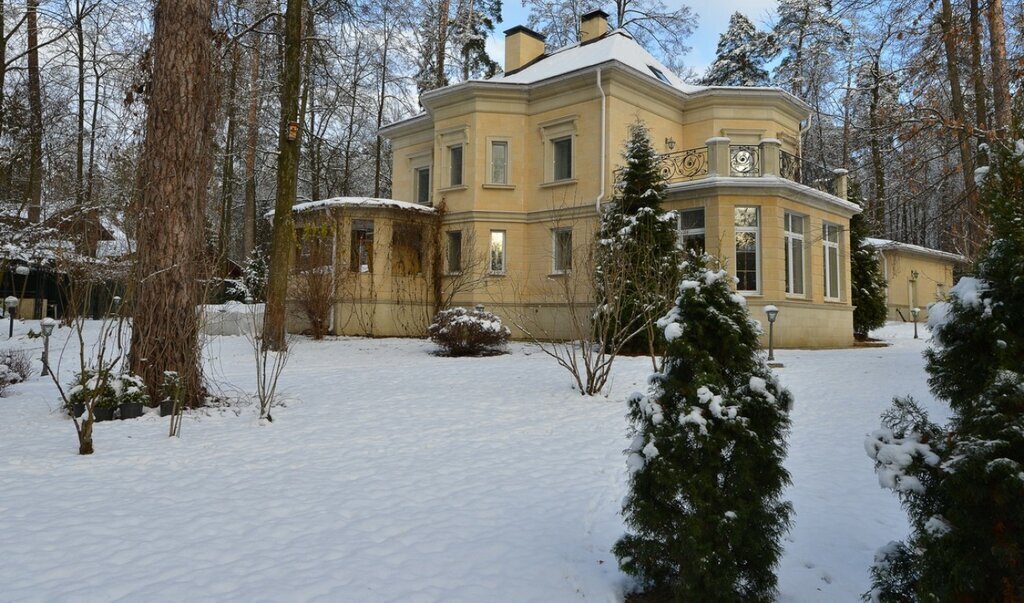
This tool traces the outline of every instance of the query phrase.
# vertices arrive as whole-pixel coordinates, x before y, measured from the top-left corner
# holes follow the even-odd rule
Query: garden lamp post
[[[9,318],[9,339],[13,337],[13,329],[14,313],[19,303],[18,298],[12,295],[5,298],[4,302]]]
[[[918,330],[917,326],[918,322],[918,317],[921,311],[919,307],[913,307],[910,311],[912,315],[913,319],[914,329],[914,339],[918,339]]]
[[[119,310],[122,300],[121,296],[114,296],[112,299],[112,309],[114,314],[117,315],[119,312]]]
[[[779,309],[773,305],[765,306],[765,312],[768,318],[769,324],[769,352],[767,360],[770,361],[774,361],[773,346],[773,327],[779,313]]]
[[[52,374],[48,364],[48,357],[49,337],[52,335],[56,322],[53,318],[47,317],[40,320],[40,327],[44,340],[44,345],[42,357],[43,370],[41,374],[44,376]]]

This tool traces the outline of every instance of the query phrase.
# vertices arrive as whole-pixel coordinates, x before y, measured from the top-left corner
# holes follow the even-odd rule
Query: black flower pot
[[[114,416],[115,408],[111,407],[95,407],[93,413],[94,411],[94,417],[96,422],[108,421],[113,420]]]
[[[119,405],[120,413],[120,419],[124,420],[127,419],[133,419],[141,417],[143,413],[143,404],[138,402],[134,403],[123,403]]]
[[[163,417],[173,414],[175,404],[173,400],[166,400],[161,402],[160,407],[160,416]]]
[[[85,407],[84,403],[78,402],[72,404],[68,411],[70,415],[77,418],[82,416],[85,411]]]

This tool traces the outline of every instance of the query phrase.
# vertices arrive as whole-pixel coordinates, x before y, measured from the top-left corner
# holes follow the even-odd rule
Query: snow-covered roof
[[[530,84],[611,61],[619,62],[637,71],[683,92],[691,93],[704,89],[686,83],[635,41],[629,33],[621,29],[617,29],[594,41],[568,45],[543,56],[534,62],[510,74],[500,74],[486,81],[499,83]]]
[[[946,252],[925,247],[891,240],[876,238],[865,238],[863,244],[864,248],[879,250],[889,249],[903,251],[910,253],[914,253],[964,264],[968,263],[968,259],[962,255]]]
[[[408,210],[424,213],[437,213],[434,208],[415,203],[390,199],[363,197],[338,197],[328,199],[299,203],[293,206],[293,213],[297,213],[337,207],[386,208]],[[272,211],[267,214],[268,218],[273,216],[274,212]]]

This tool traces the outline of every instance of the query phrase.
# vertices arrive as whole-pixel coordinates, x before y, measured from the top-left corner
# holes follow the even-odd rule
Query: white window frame
[[[574,164],[575,152],[575,143],[573,134],[552,139],[550,143],[552,151],[551,178],[551,182],[559,182],[570,181],[575,178],[575,168]],[[564,143],[568,143],[569,147],[569,154],[567,170],[569,174],[560,178],[558,174],[559,170],[558,160],[559,156],[556,150],[558,145]]]
[[[573,255],[572,238],[573,230],[570,226],[569,227],[555,228],[551,229],[552,243],[552,274],[566,274],[571,272],[572,268]],[[559,235],[566,234],[566,232],[569,236],[569,258],[568,267],[564,267],[564,262],[560,262],[561,256],[561,247],[559,244]],[[562,268],[558,265],[563,264]]]
[[[761,247],[760,227],[761,221],[761,215],[760,206],[746,205],[739,205],[734,207],[734,230],[736,234],[743,233],[750,233],[754,234],[755,240],[755,284],[756,288],[752,290],[739,289],[739,283],[737,283],[737,292],[743,295],[760,295],[762,290]],[[735,212],[740,209],[754,209],[757,218],[757,222],[756,226],[740,226],[735,224]],[[737,274],[738,272],[738,249],[734,238],[733,248]]]
[[[504,275],[507,271],[507,230],[491,229],[488,239],[488,270],[489,274],[498,275]],[[492,252],[494,237],[498,233],[501,237],[501,268],[497,270],[494,268]]]
[[[424,169],[429,170],[430,189],[427,196],[431,204],[433,199],[433,187],[435,172],[432,157],[432,150],[428,149],[417,152],[408,156],[412,177],[410,189],[411,197],[409,201],[417,204],[419,199],[418,180],[419,170]]]
[[[577,128],[576,123],[577,116],[573,115],[550,121],[540,125],[544,146],[544,184],[562,184],[575,182],[577,173],[575,161],[577,148],[576,139]],[[570,151],[569,178],[555,179],[555,160],[554,143],[566,139],[570,139]]]
[[[807,294],[806,247],[805,234],[808,216],[787,211],[784,215],[784,243],[786,247],[784,251],[786,279],[785,284],[786,296],[791,297],[805,298]],[[795,256],[793,248],[794,241],[800,241],[800,250],[799,257],[801,278],[799,282],[801,291],[797,292],[795,286],[797,282],[795,278]],[[801,219],[803,227],[800,231],[792,230],[791,225],[793,217]]]
[[[510,186],[512,178],[511,153],[511,139],[504,137],[488,137],[487,152],[487,177],[486,184],[499,186]],[[500,145],[505,147],[505,166],[503,180],[498,180],[494,179],[494,154],[493,152],[495,145]]]
[[[414,202],[426,205],[431,205],[432,201],[432,182],[433,172],[429,164],[413,168],[413,172],[414,176],[413,181]],[[426,201],[425,203],[420,200],[421,194],[421,189],[420,174],[423,170],[427,172],[427,180]]]
[[[706,222],[707,216],[705,207],[696,207],[677,211],[677,238],[679,247],[685,251],[686,249],[686,239],[699,235],[704,238],[703,252],[706,251]],[[688,213],[697,212],[701,212],[705,227],[683,229],[683,214]]]
[[[824,281],[823,285],[824,293],[824,299],[827,301],[841,301],[843,285],[842,280],[842,273],[841,248],[840,244],[842,228],[837,224],[823,222],[822,230],[824,270]],[[835,296],[830,295],[831,272],[829,262],[829,252],[834,249],[836,256],[836,264],[838,272],[836,276],[836,286],[837,290]],[[829,241],[828,228],[835,228],[836,241]]]
[[[450,230],[446,232],[446,240],[445,270],[447,274],[457,275],[462,273],[463,241],[463,230]],[[452,258],[452,235],[457,234],[459,239],[459,265],[456,270],[452,270],[451,260]]]
[[[462,143],[447,145],[446,151],[448,186],[452,188],[466,186],[466,145]],[[459,167],[459,182],[454,182],[453,175],[455,164],[452,160],[452,155],[457,148],[460,156]]]

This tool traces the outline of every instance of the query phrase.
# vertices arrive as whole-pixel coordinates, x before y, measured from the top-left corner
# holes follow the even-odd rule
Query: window
[[[390,253],[391,273],[395,276],[414,276],[422,273],[423,259],[423,230],[420,225],[399,223],[395,222],[392,229],[392,239]]]
[[[553,261],[553,273],[558,274],[563,274],[569,272],[572,267],[572,254],[573,250],[572,241],[572,228],[552,229]]]
[[[823,223],[824,271],[825,298],[829,300],[840,300],[840,273],[839,250],[839,238],[840,226],[831,224]]]
[[[554,181],[571,179],[573,177],[572,168],[572,135],[552,141],[553,161],[553,179]]]
[[[693,252],[699,254],[703,254],[705,250],[705,212],[704,207],[680,211],[678,215],[678,221],[679,241],[680,245],[684,250]]]
[[[736,248],[736,264],[737,290],[746,293],[755,293],[759,291],[759,207],[736,207],[734,213]]]
[[[805,264],[804,239],[805,217],[787,212],[784,217],[785,223],[785,243],[786,293],[801,296],[805,295]]]
[[[374,225],[373,221],[367,220],[352,220],[351,241],[350,268],[353,272],[366,273],[372,273],[373,261],[373,247]]]
[[[461,272],[462,246],[462,231],[449,231],[447,234],[447,273],[456,274]]]
[[[490,234],[490,248],[489,252],[490,262],[490,273],[505,274],[506,266],[506,231],[492,230]]]
[[[661,70],[650,65],[647,65],[649,69],[655,77],[666,84],[670,84],[670,82],[666,76]]]
[[[490,146],[490,184],[508,184],[508,141],[491,141]]]
[[[449,186],[459,186],[463,184],[463,145],[449,147],[449,161],[450,175]]]
[[[415,185],[416,189],[415,193],[416,201],[423,205],[430,205],[431,192],[430,187],[430,167],[423,167],[415,169]]]

